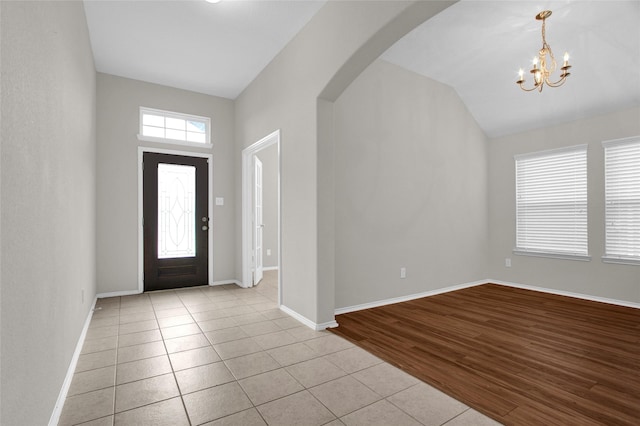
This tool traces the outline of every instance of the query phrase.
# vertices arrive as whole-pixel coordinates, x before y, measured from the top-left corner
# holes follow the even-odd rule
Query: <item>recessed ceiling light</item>
[[[223,0],[205,0],[206,2],[214,4],[217,3],[221,2]]]

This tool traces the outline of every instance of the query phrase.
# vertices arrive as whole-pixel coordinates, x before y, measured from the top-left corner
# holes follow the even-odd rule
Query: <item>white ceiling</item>
[[[232,99],[236,98],[312,17],[326,0],[275,1],[271,0],[226,0],[213,5],[202,0],[127,0],[123,1],[105,0],[84,0],[86,16],[97,70],[101,72],[193,91]]]
[[[499,1],[463,0],[423,24],[390,48],[381,58],[454,87],[487,136],[493,137],[590,116],[640,104],[640,1]],[[202,1],[113,1],[85,0],[85,7],[97,71],[228,98],[235,99],[243,90],[324,4],[325,0],[226,0],[214,5]],[[533,57],[541,47],[540,22],[533,18],[543,9],[551,9],[554,13],[547,21],[547,41],[560,61],[565,50],[571,55],[572,74],[563,88],[546,88],[542,93],[521,91],[516,84],[518,68],[523,68],[527,76]]]
[[[493,137],[605,113],[626,107],[640,106],[640,1],[490,1],[464,0],[446,9],[407,35],[381,56],[388,61],[451,86],[455,89],[486,134]],[[545,88],[542,93],[535,92],[525,93],[516,85],[519,67],[524,70],[531,87],[531,61],[541,47],[541,22],[534,18],[541,10],[550,10],[554,13],[546,20],[546,38],[559,62],[566,51],[570,54],[571,74],[561,88]]]

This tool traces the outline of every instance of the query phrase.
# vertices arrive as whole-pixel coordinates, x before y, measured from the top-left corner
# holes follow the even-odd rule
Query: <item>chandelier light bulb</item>
[[[542,72],[538,71],[537,70],[534,74],[534,78],[536,86],[540,85],[542,82]]]

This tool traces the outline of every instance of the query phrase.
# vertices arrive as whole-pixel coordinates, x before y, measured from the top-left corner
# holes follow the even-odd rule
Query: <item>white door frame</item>
[[[253,241],[252,220],[253,211],[252,207],[253,169],[253,156],[260,151],[274,144],[278,146],[278,192],[277,201],[278,245],[277,256],[279,272],[278,275],[278,304],[281,305],[282,301],[281,281],[282,277],[281,249],[281,202],[280,191],[281,181],[280,176],[281,172],[280,149],[280,131],[279,129],[246,148],[242,152],[242,286],[246,288],[252,286],[252,271],[253,267],[252,262]]]
[[[262,208],[263,204],[262,169],[262,162],[255,154],[252,158],[254,163],[254,172],[253,201],[254,221],[253,225],[254,233],[253,245],[254,251],[254,271],[253,284],[256,285],[263,279],[263,226],[263,213]]]
[[[183,151],[139,146],[138,149],[138,289],[140,293],[144,293],[144,239],[143,216],[143,154],[147,152],[167,154],[203,158],[207,158],[208,162],[208,212],[210,233],[208,231],[208,284],[213,286],[213,236],[215,225],[213,215],[213,154],[188,151]]]

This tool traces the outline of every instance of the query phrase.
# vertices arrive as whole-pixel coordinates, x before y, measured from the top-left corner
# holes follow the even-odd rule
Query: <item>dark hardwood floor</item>
[[[629,308],[491,284],[487,284],[444,294],[337,316],[339,327],[330,330],[346,338],[379,357],[504,424],[513,425],[640,425],[640,309]]]

